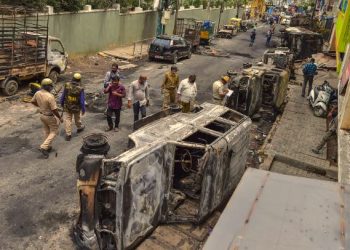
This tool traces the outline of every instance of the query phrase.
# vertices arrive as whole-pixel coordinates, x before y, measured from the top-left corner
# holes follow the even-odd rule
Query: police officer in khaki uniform
[[[41,153],[43,154],[45,158],[49,158],[49,153],[52,149],[51,145],[53,140],[56,136],[58,131],[59,125],[59,120],[62,124],[63,120],[58,111],[56,103],[54,96],[50,93],[53,88],[53,84],[51,79],[46,78],[41,81],[41,90],[37,91],[33,97],[31,101],[35,106],[39,107],[40,113],[40,119],[44,125],[44,129],[46,137],[45,141],[41,144],[40,149]]]
[[[168,108],[170,104],[175,104],[176,102],[176,97],[177,89],[179,85],[179,77],[177,72],[178,70],[176,66],[172,66],[170,72],[165,73],[165,78],[161,88],[163,95],[163,109],[167,109]]]
[[[85,96],[83,87],[81,85],[81,73],[75,73],[71,82],[66,83],[64,87],[63,93],[61,97],[61,106],[63,107],[66,114],[65,124],[66,136],[66,141],[70,141],[72,133],[72,120],[74,116],[76,128],[77,126],[77,132],[79,133],[83,131],[85,127],[81,122],[81,114],[84,115],[85,113]]]
[[[228,92],[228,90],[225,86],[228,82],[231,79],[227,76],[222,76],[220,80],[214,82],[213,85],[213,95],[212,93],[213,102],[214,104],[223,105],[223,101],[225,97],[225,96]]]

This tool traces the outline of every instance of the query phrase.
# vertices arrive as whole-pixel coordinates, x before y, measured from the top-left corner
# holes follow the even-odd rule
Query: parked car
[[[149,60],[160,59],[169,61],[175,64],[177,63],[179,59],[184,58],[191,58],[191,45],[184,38],[177,36],[169,36],[163,35],[159,36],[153,40],[149,48],[149,52],[148,54]]]

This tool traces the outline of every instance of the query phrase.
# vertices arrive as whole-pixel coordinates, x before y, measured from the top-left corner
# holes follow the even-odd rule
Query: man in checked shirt
[[[308,94],[306,95],[309,95],[310,91],[311,91],[314,77],[317,73],[317,67],[315,63],[315,59],[313,58],[311,58],[310,62],[304,65],[303,70],[304,80],[302,88],[302,92],[301,96],[304,97],[305,97],[305,91],[307,83],[308,83]]]

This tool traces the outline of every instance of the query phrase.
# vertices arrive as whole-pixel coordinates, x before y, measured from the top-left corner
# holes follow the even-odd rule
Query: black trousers
[[[312,88],[313,80],[314,76],[304,75],[304,79],[302,89],[302,96],[305,96],[305,92],[307,84],[308,84],[308,88],[307,97],[310,93]]]
[[[120,119],[120,115],[121,109],[114,109],[108,108],[107,111],[107,118],[108,126],[111,128],[113,128],[113,122],[112,117],[114,112],[115,118],[115,128],[118,128],[119,127]]]

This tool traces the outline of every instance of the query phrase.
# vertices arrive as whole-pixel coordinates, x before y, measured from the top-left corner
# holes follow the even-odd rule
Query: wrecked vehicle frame
[[[212,104],[204,103],[198,113],[177,113],[166,116],[143,127],[129,135],[133,147],[115,158],[106,159],[104,155],[92,154],[83,150],[77,161],[78,185],[80,200],[80,215],[74,231],[75,237],[79,245],[91,248],[97,241],[100,249],[133,249],[140,243],[161,223],[201,223],[214,211],[229,198],[244,172],[249,146],[249,134],[251,127],[251,120],[247,117],[226,107]],[[180,208],[187,198],[197,203],[195,213]]]

